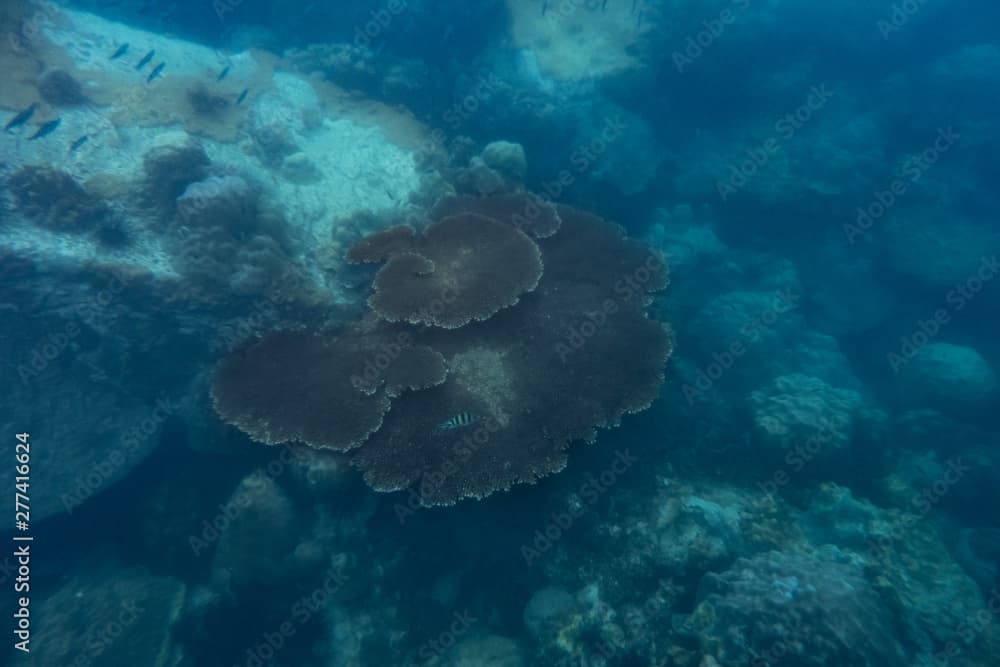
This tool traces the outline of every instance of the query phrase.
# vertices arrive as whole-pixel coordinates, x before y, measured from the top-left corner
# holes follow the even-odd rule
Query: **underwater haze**
[[[998,667],[1000,652],[1000,6],[985,0],[150,0],[7,0],[0,4],[0,362],[1,488],[6,501],[0,564],[4,625],[0,664],[69,667]]]

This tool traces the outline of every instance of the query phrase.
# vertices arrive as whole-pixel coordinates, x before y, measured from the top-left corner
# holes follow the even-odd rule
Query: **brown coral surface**
[[[621,229],[595,216],[564,206],[552,210],[560,222],[557,233],[532,240],[511,220],[484,217],[483,210],[515,210],[513,200],[462,203],[461,209],[437,208],[448,215],[431,223],[420,235],[391,230],[362,240],[353,253],[360,261],[388,260],[376,276],[371,315],[338,333],[277,332],[225,360],[216,374],[213,393],[220,416],[267,444],[294,440],[347,452],[373,488],[389,491],[415,486],[424,505],[449,504],[466,497],[481,497],[556,472],[565,466],[568,445],[575,440],[593,440],[597,428],[615,427],[624,414],[645,409],[657,397],[672,344],[669,329],[645,313],[653,294],[667,286],[667,269],[658,252],[625,237]],[[455,291],[451,300],[434,303],[445,286]]]
[[[379,316],[389,321],[453,328],[461,327],[473,320],[486,320],[502,309],[516,304],[521,295],[535,288],[543,270],[540,250],[532,240],[514,227],[476,213],[459,213],[439,220],[428,226],[421,237],[415,239],[412,251],[393,255],[376,276],[369,304]]]

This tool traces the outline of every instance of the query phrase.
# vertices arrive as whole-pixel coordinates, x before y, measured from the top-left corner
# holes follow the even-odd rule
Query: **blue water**
[[[0,8],[0,387],[9,519],[0,569],[6,624],[2,664],[221,667],[443,666],[716,667],[985,667],[1000,664],[1000,137],[1000,10],[983,0],[764,3],[751,0],[540,0],[423,1],[91,0],[51,4],[13,0]]]

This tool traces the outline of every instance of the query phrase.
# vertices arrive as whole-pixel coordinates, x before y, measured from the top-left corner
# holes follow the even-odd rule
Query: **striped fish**
[[[468,412],[460,412],[438,426],[436,430],[443,431],[448,431],[464,427],[475,423],[478,419],[476,415]]]

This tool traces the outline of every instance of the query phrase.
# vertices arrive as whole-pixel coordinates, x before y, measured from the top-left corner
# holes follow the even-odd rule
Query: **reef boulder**
[[[941,342],[927,344],[918,350],[912,358],[899,369],[898,384],[903,403],[911,407],[935,407],[952,411],[965,411],[981,409],[996,398],[1000,385],[995,371],[977,350],[965,346]]]
[[[865,578],[863,568],[835,549],[828,549],[816,554],[789,552],[768,552],[749,558],[740,558],[727,572],[705,574],[698,591],[699,604],[689,621],[698,627],[703,650],[722,667],[742,667],[760,660],[775,664],[780,660],[802,667],[826,667],[830,665],[850,665],[860,667],[902,667],[908,663],[902,648],[894,639],[892,614],[889,607]]]

